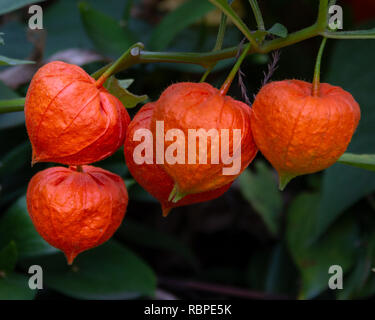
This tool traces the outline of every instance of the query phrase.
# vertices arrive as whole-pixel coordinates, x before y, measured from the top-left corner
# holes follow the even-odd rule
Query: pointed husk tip
[[[172,209],[173,208],[169,207],[168,208],[162,205],[162,215],[165,219],[167,217]]]
[[[296,176],[296,175],[288,173],[279,173],[279,190],[282,191],[284,190],[291,180],[295,178]]]
[[[74,260],[77,256],[78,254],[74,252],[69,252],[71,253],[65,252],[63,253],[65,254],[67,261],[68,265],[71,266],[73,264]]]

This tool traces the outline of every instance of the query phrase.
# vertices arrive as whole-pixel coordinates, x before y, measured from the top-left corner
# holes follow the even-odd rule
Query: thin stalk
[[[118,59],[107,69],[101,74],[99,78],[96,82],[96,86],[98,87],[102,86],[107,79],[111,76],[116,73],[123,68],[126,67],[128,62],[138,57],[141,51],[144,47],[145,46],[141,43],[136,43],[136,44],[132,46]]]
[[[221,17],[221,21],[220,23],[216,41],[213,51],[216,51],[221,50],[223,44],[225,32],[226,30],[227,16],[224,14],[222,14]]]
[[[223,84],[220,90],[220,94],[224,96],[228,91],[240,67],[243,61],[247,55],[251,47],[251,43],[248,43],[245,47],[243,51],[237,61],[233,68],[229,74],[227,78]]]
[[[370,30],[369,33],[359,33],[351,31],[334,32],[326,31],[321,33],[321,35],[327,38],[336,39],[344,39],[348,40],[361,39],[375,39],[375,31]]]
[[[224,2],[225,4],[224,5],[221,1],[213,0],[208,0],[212,3],[220,10],[230,18],[237,27],[243,34],[254,47],[258,47],[258,43],[257,43],[256,39],[249,28],[247,26],[237,14],[230,6],[226,5],[226,1]]]
[[[265,31],[265,27],[263,17],[258,4],[257,0],[249,0],[250,4],[254,14],[257,24],[259,30],[264,31]]]
[[[24,110],[25,98],[15,98],[17,99],[1,100],[0,101],[0,113],[5,113],[22,111]]]
[[[82,165],[77,165],[76,169],[78,173],[79,172],[83,172],[83,168]]]
[[[327,38],[323,38],[323,40],[321,44],[317,58],[315,67],[313,83],[312,90],[312,94],[314,97],[318,97],[320,94],[320,80],[321,62],[324,50],[326,44]]]
[[[322,32],[323,31],[326,29],[328,22],[328,16],[329,4],[329,0],[320,0],[319,3],[319,9],[317,23],[319,30],[320,28]]]
[[[221,50],[223,44],[226,27],[227,17],[223,12],[221,16],[221,21],[220,23],[216,41],[215,45],[212,51],[215,52]],[[218,63],[216,62],[207,68],[200,81],[200,82],[204,82],[205,81],[207,77],[216,65]]]
[[[200,80],[201,83],[206,81],[206,80],[208,76],[211,72],[215,66],[216,64],[215,62],[215,65],[208,67],[203,75]]]

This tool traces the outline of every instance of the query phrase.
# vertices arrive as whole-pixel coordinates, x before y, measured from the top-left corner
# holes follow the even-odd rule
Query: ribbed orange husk
[[[33,150],[32,162],[53,162],[70,165],[79,165],[92,163],[103,159],[114,153],[123,143],[130,118],[125,108],[119,100],[102,87],[96,87],[94,79],[87,74],[84,70],[77,66],[58,61],[54,61],[45,65],[37,71],[32,80],[26,96],[25,109],[26,126]]]
[[[334,164],[346,150],[356,129],[360,119],[360,107],[351,94],[339,87],[324,83],[320,84],[320,94],[316,97],[312,96],[312,83],[296,80],[285,80],[278,82],[272,82],[263,87],[258,94],[253,105],[252,126],[255,141],[262,154],[266,157],[278,172],[280,176],[289,179],[296,176],[320,171]]]
[[[170,164],[166,161],[161,166],[176,184],[179,192],[183,194],[191,194],[204,192],[223,187],[236,179],[254,158],[258,150],[254,142],[250,125],[251,119],[251,108],[247,105],[228,96],[221,96],[219,90],[206,83],[186,83],[172,84],[165,90],[155,104],[155,109],[152,116],[152,131],[155,132],[155,121],[164,121],[164,133],[173,128],[181,130],[185,136],[185,164]],[[240,157],[240,170],[235,174],[227,175],[223,174],[223,169],[232,166],[223,163],[221,155],[222,144],[220,142],[219,163],[215,164],[212,162],[211,143],[209,138],[207,145],[207,164],[199,163],[199,146],[197,142],[196,164],[188,163],[189,143],[188,139],[189,129],[204,130],[216,129],[219,134],[220,141],[223,141],[222,129],[227,129],[229,133],[229,156]],[[238,145],[233,146],[233,129],[241,130],[241,139]],[[165,141],[164,147],[165,151],[175,141]]]
[[[75,168],[55,167],[47,169],[36,174],[29,183],[27,193],[27,205],[30,216],[37,231],[48,243],[64,252],[70,265],[79,253],[97,246],[108,240],[114,233],[120,225],[124,217],[128,202],[128,194],[124,183],[121,177],[103,169],[91,166],[83,166],[83,172],[78,172]]]
[[[148,103],[139,110],[129,125],[125,141],[124,150],[125,157],[128,169],[135,180],[154,197],[159,201],[162,207],[163,215],[167,216],[172,208],[208,201],[219,197],[229,189],[231,183],[228,184],[221,188],[202,193],[192,194],[187,196],[175,203],[167,200],[174,186],[174,182],[160,165],[156,164],[155,159],[155,153],[153,153],[153,163],[149,164],[145,163],[141,164],[136,164],[133,157],[134,150],[140,142],[133,140],[134,135],[137,130],[142,129],[151,130],[151,122],[152,114],[156,103]]]

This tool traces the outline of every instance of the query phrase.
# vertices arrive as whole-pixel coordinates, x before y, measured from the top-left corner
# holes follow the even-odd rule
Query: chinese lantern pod
[[[142,129],[146,129],[151,131],[151,122],[152,114],[156,103],[148,103],[140,109],[133,119],[128,128],[124,148],[125,157],[128,169],[135,180],[146,190],[159,201],[162,207],[163,216],[166,217],[172,208],[179,207],[196,203],[208,201],[219,197],[229,189],[231,183],[229,183],[223,187],[206,192],[188,195],[182,199],[176,202],[169,201],[168,198],[174,186],[174,182],[172,179],[164,170],[160,165],[156,164],[155,153],[153,153],[152,163],[147,163],[137,164],[134,160],[134,150],[136,149],[140,142],[133,139],[137,130]],[[153,150],[154,146],[148,146]]]
[[[312,83],[296,80],[285,80],[270,83],[263,87],[258,94],[253,105],[252,128],[256,144],[262,153],[279,173],[281,189],[295,176],[318,172],[334,164],[346,150],[356,129],[360,119],[360,110],[359,106],[350,93],[339,87],[324,83],[320,84],[320,96],[312,96]]]
[[[68,263],[72,264],[73,260],[79,253],[97,246],[108,240],[114,233],[120,225],[124,217],[128,202],[128,194],[123,180],[118,176],[100,168],[89,166],[83,166],[81,173],[74,168],[56,167],[47,169],[36,174],[29,183],[27,193],[27,205],[30,216],[37,231],[48,243],[64,252],[67,258]]]
[[[156,134],[156,121],[164,121],[164,134],[176,128],[183,132],[185,139],[185,163],[169,163],[166,158],[161,166],[175,183],[180,194],[191,194],[200,193],[224,187],[235,180],[250,163],[254,158],[257,152],[257,148],[254,142],[250,126],[251,116],[251,110],[249,106],[228,96],[222,96],[219,90],[206,83],[179,83],[169,86],[155,103],[151,125],[155,138]],[[207,163],[201,163],[199,156],[199,147],[197,142],[195,161],[194,165],[189,160],[189,154],[192,150],[189,140],[189,131],[201,129],[208,131],[214,128],[218,133],[220,145],[214,148],[219,156],[219,161],[215,162],[211,146],[213,139],[207,140]],[[228,156],[233,157],[232,164],[224,163],[221,153],[224,145],[228,152]],[[175,141],[164,141],[164,152],[167,157],[169,148]],[[234,144],[235,130],[239,132],[239,140]],[[228,138],[226,143],[222,129],[228,133]]]
[[[32,80],[26,97],[25,108],[26,125],[33,151],[32,163],[41,162],[53,162],[71,165],[87,164],[101,160],[113,154],[123,143],[130,118],[126,110],[120,101],[101,86],[97,87],[94,79],[87,74],[84,70],[77,66],[58,61],[47,64],[38,70]]]

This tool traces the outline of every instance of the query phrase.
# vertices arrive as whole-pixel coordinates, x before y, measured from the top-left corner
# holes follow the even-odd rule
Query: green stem
[[[207,68],[205,72],[201,78],[200,81],[201,83],[206,81],[207,77],[211,72],[215,66],[216,64],[215,62],[215,65],[213,65]]]
[[[215,52],[221,50],[223,44],[226,27],[227,17],[224,13],[222,13],[221,18],[221,20],[219,28],[215,45],[212,51]],[[207,68],[200,81],[200,82],[204,82],[205,81],[207,77],[216,65],[218,63],[216,62]]]
[[[257,0],[249,0],[251,6],[257,23],[258,29],[262,31],[265,31],[265,27],[263,17],[258,4]]]
[[[225,95],[226,95],[238,71],[243,61],[247,55],[251,47],[251,43],[247,43],[249,44],[246,44],[244,49],[233,68],[229,74],[227,78],[223,84],[220,90],[220,94],[224,96]]]
[[[4,100],[0,100],[0,113],[5,113],[12,112],[23,111],[24,110],[25,98],[15,98],[17,99]]]
[[[227,20],[227,16],[224,14],[222,14],[221,17],[221,21],[220,23],[216,41],[213,51],[216,51],[221,50],[223,44],[226,27]]]
[[[317,21],[318,28],[322,30],[320,31],[324,31],[326,29],[328,22],[328,16],[329,4],[329,0],[320,0],[319,3],[319,9]]]
[[[159,52],[141,51],[139,55],[131,59],[126,61],[126,64],[122,65],[122,68],[118,68],[117,72],[125,70],[125,69],[137,64],[156,63],[179,63],[199,65],[206,69],[216,62],[227,59],[233,58],[237,55],[238,47],[232,47],[216,51],[199,53],[183,52]],[[259,48],[252,47],[247,54],[258,53],[267,53],[320,35],[322,31],[318,29],[316,23],[314,25],[293,33],[291,33],[285,38],[278,38],[273,40],[267,41]],[[91,75],[96,79],[97,79],[113,64],[108,64]]]
[[[317,58],[315,67],[313,83],[312,88],[312,96],[317,97],[320,95],[320,77],[321,63],[322,57],[324,50],[326,44],[327,38],[323,38],[323,40],[321,44]]]
[[[237,47],[227,48],[227,49],[202,53],[194,53],[160,52],[140,51],[138,55],[134,56],[132,55],[116,67],[116,73],[137,64],[152,63],[180,63],[201,65],[207,70],[219,61],[235,57],[237,54]],[[328,0],[320,0],[319,11],[317,22],[311,26],[290,34],[285,38],[279,38],[265,42],[262,46],[258,46],[251,32],[244,25],[242,29],[246,28],[249,33],[247,37],[252,45],[248,53],[266,53],[318,36],[324,32],[327,24],[327,20]],[[222,10],[225,14],[234,19],[239,23],[244,23],[237,21],[242,21],[230,7],[225,7],[226,9]],[[92,75],[96,80],[113,65],[110,64],[100,69]],[[212,2],[221,9],[219,1],[209,0]],[[237,17],[238,19],[233,18]]]
[[[236,26],[240,30],[253,46],[257,48],[258,46],[256,39],[249,28],[246,25],[243,21],[232,8],[232,7],[228,5],[226,1],[212,0],[208,0],[212,3],[231,19]]]
[[[107,79],[114,74],[127,67],[129,63],[130,63],[134,60],[136,61],[141,51],[144,47],[145,46],[141,43],[137,43],[132,46],[118,59],[107,69],[101,74],[99,78],[96,82],[96,86],[98,87],[102,86]]]
[[[375,31],[369,29],[369,33],[365,33],[365,31],[361,33],[354,31],[353,31],[331,32],[327,31],[321,33],[321,35],[327,38],[336,39],[346,39],[350,40],[359,39],[375,39]]]

